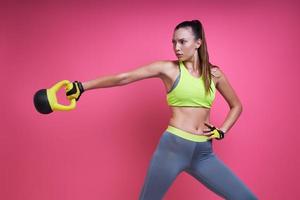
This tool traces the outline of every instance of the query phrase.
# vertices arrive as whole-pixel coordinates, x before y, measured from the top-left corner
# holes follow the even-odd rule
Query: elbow
[[[240,113],[242,113],[243,109],[243,104],[242,106],[241,102],[239,102],[235,104],[231,106],[230,105],[230,109],[232,109],[236,110]]]
[[[239,114],[241,114],[243,110],[243,106],[240,102],[234,106],[237,111],[238,109]]]
[[[116,76],[117,81],[117,85],[121,86],[119,85],[125,85],[129,83],[129,77],[127,73],[121,73]]]
[[[239,108],[241,114],[243,110],[243,105],[240,103]]]

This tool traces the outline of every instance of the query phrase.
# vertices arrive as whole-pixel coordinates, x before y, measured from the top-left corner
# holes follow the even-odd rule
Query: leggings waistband
[[[189,140],[196,142],[204,142],[208,141],[208,136],[200,135],[198,135],[191,133],[188,132],[172,126],[170,125],[169,124],[166,130],[166,131],[183,138]]]

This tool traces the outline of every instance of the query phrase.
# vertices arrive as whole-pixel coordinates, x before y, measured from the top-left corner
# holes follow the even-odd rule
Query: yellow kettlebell
[[[75,109],[76,105],[76,101],[75,99],[71,99],[70,101],[70,105],[62,105],[57,102],[57,100],[56,93],[64,86],[66,86],[71,82],[67,80],[62,80],[54,85],[49,89],[42,89],[36,92],[34,96],[34,103],[36,110],[40,113],[44,114],[48,114],[54,111],[67,111]]]

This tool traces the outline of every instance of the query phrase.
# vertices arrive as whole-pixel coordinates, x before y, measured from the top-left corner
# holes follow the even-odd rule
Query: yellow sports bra
[[[190,73],[185,67],[182,61],[179,61],[179,70],[180,72],[171,88],[167,93],[167,102],[169,106],[180,106],[203,107],[210,108],[215,98],[216,87],[215,86],[213,80],[211,80],[211,89],[207,96],[206,94],[205,96],[205,89],[204,82],[202,76],[198,78],[194,77]]]

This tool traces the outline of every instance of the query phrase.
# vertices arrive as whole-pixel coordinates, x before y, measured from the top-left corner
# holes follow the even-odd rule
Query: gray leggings
[[[194,177],[212,191],[216,194],[225,199],[236,200],[254,200],[258,199],[236,175],[213,153],[212,144],[214,140],[209,140],[205,142],[196,142],[188,140],[173,134],[167,131],[165,131],[162,135],[151,160],[144,182],[144,184],[140,194],[139,200],[161,200],[172,183],[179,174],[184,171]]]

